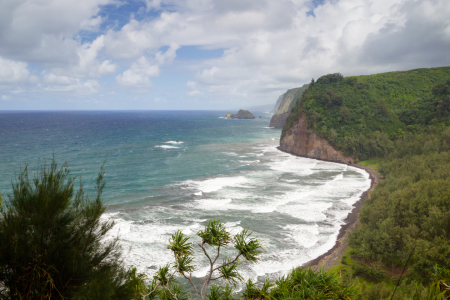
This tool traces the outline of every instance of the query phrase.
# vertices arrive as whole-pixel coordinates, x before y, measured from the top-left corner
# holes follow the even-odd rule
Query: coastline
[[[347,165],[365,170],[369,175],[371,182],[370,188],[361,195],[359,200],[354,205],[354,207],[345,220],[344,219],[345,224],[341,226],[335,245],[330,250],[318,257],[302,265],[302,267],[311,266],[320,267],[327,269],[340,264],[340,259],[346,249],[349,236],[349,233],[359,224],[359,213],[366,199],[370,197],[370,193],[375,187],[378,182],[383,179],[380,174],[376,172],[373,168],[357,164],[349,164]]]
[[[301,265],[302,268],[307,267],[324,267],[322,268],[327,269],[340,264],[339,258],[341,257],[345,250],[348,238],[348,232],[352,231],[357,225],[359,221],[359,213],[365,200],[370,197],[370,193],[382,178],[380,174],[376,172],[373,168],[367,166],[356,164],[346,164],[346,165],[362,169],[368,173],[371,181],[371,185],[369,189],[362,193],[359,200],[355,203],[353,208],[344,221],[346,223],[341,226],[334,246],[325,253]],[[303,156],[283,151],[277,146],[278,150],[295,156],[309,158],[313,158],[311,157]],[[343,164],[345,164],[341,162],[319,159],[318,160],[333,162]]]

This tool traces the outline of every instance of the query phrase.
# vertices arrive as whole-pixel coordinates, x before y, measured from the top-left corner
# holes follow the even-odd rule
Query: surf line
[[[347,165],[353,167],[361,169],[368,173],[371,181],[370,188],[362,193],[358,201],[353,204],[353,209],[344,220],[344,224],[340,228],[336,241],[333,247],[323,254],[301,265],[302,268],[309,267],[322,267],[327,269],[340,264],[339,259],[345,251],[349,234],[347,233],[355,229],[359,222],[359,214],[365,200],[370,197],[370,192],[373,191],[378,182],[385,179],[371,167],[358,164],[345,163],[328,160],[319,159],[283,151],[277,147],[278,150],[298,157],[302,157],[322,161],[330,162]]]

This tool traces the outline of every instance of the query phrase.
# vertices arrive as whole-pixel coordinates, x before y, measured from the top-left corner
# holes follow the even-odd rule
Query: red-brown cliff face
[[[297,123],[289,129],[283,139],[281,140],[279,149],[285,152],[305,157],[330,161],[344,163],[353,163],[354,159],[344,155],[339,151],[335,150],[326,140],[318,136],[311,130],[307,129],[306,122],[306,118],[303,114]]]

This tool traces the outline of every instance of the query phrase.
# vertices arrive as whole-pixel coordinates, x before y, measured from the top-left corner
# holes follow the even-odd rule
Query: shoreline
[[[338,260],[342,255],[347,247],[348,233],[352,231],[359,223],[359,214],[365,200],[370,197],[370,193],[382,178],[373,168],[357,164],[347,164],[347,165],[365,170],[369,175],[371,182],[370,188],[361,195],[359,200],[355,203],[353,208],[344,221],[346,223],[341,226],[335,245],[325,253],[316,258],[309,261],[301,266],[303,268],[308,266],[313,267],[322,267],[327,269],[340,264],[340,260]]]
[[[341,263],[336,261],[342,254],[345,250],[348,237],[348,232],[356,227],[359,221],[359,213],[366,199],[370,197],[370,193],[382,178],[380,174],[376,172],[373,168],[367,166],[356,164],[348,164],[340,162],[320,159],[316,160],[338,163],[343,164],[361,169],[367,172],[371,181],[370,188],[364,192],[362,194],[357,202],[353,206],[352,210],[344,220],[344,223],[341,227],[335,243],[333,247],[323,254],[301,265],[302,268],[309,267],[324,267],[326,270],[334,266]],[[299,157],[317,159],[311,157],[303,156],[283,151],[277,147],[278,150]]]

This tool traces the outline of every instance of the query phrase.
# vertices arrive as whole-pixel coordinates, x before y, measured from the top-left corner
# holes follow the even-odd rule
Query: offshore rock
[[[235,119],[255,119],[255,117],[252,113],[247,110],[242,110],[242,109],[238,111],[237,114],[233,114],[228,112],[224,117],[226,118]]]
[[[237,114],[236,113],[236,118],[241,119],[255,119],[255,117],[252,113],[247,110],[241,110],[243,109],[239,110]]]
[[[287,118],[289,114],[287,111],[286,113],[280,114],[276,114],[272,116],[269,127],[279,128],[283,128],[286,122]]]
[[[289,129],[284,137],[280,142],[279,149],[285,152],[304,157],[312,158],[341,163],[350,164],[354,162],[353,158],[345,156],[341,152],[336,150],[330,145],[328,141],[316,135],[313,131],[308,129],[306,125],[306,116],[302,115],[296,124]]]

